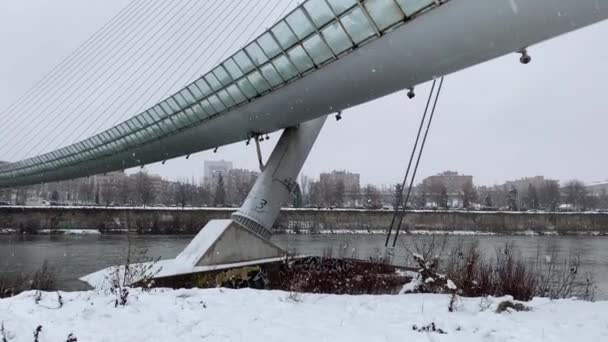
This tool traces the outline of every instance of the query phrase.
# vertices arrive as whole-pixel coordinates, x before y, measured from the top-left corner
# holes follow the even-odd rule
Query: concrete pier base
[[[209,222],[180,254],[176,257],[175,262],[182,266],[191,265],[192,267],[201,266],[214,266],[226,264],[231,264],[248,261],[274,258],[286,256],[286,252],[274,244],[252,232],[233,220],[214,220]]]

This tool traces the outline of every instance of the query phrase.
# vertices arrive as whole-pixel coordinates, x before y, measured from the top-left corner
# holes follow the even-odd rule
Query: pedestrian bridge
[[[149,109],[110,129],[72,145],[32,158],[0,166],[0,188],[63,180],[145,165],[241,141],[288,127],[348,108],[521,49],[559,35],[608,18],[608,1],[597,0],[309,0],[302,4],[241,50],[183,89]]]

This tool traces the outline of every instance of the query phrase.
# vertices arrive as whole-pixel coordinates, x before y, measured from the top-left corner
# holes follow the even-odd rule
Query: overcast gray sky
[[[494,184],[526,176],[543,175],[563,181],[576,178],[589,182],[608,180],[608,159],[606,155],[608,131],[608,82],[608,47],[605,43],[608,35],[608,23],[604,22],[529,48],[534,61],[528,66],[520,65],[518,55],[509,55],[448,76],[417,179],[448,169],[474,175],[476,184]],[[0,6],[0,107],[4,109],[16,99],[127,4],[128,0],[2,0]],[[328,121],[304,168],[304,173],[316,177],[320,172],[341,169],[361,173],[363,183],[388,184],[400,181],[409,156],[415,133],[429,88],[429,84],[419,87],[417,99],[409,101],[402,92],[347,110],[342,121]],[[151,165],[148,170],[173,179],[202,177],[202,161],[222,159],[233,161],[236,167],[255,169],[257,164],[254,149],[242,143],[220,148],[219,153],[203,152],[192,157],[169,161],[166,165]],[[0,116],[0,138],[12,134],[10,120],[24,120],[29,113],[19,113],[19,118]],[[5,159],[14,142],[7,139],[0,147],[0,160]],[[266,156],[279,135],[274,133],[273,140],[264,144]],[[56,132],[70,132],[70,127],[62,123]],[[126,118],[137,113],[131,112],[120,116]],[[41,135],[32,135],[33,141]]]

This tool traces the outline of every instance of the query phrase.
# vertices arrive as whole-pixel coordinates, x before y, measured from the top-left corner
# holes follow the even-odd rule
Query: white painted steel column
[[[297,127],[286,128],[274,149],[263,171],[260,175],[242,206],[232,217],[235,221],[265,238],[270,238],[272,227],[278,216],[281,208],[289,199],[297,184],[296,180],[328,116],[324,116],[313,120],[302,123]]]

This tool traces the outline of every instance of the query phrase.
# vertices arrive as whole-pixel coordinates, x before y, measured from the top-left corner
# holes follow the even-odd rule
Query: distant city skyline
[[[608,23],[601,23],[529,48],[533,62],[525,67],[519,63],[519,55],[513,54],[447,76],[445,86],[416,181],[447,170],[474,175],[477,185],[495,185],[510,180],[539,175],[564,182],[578,178],[588,184],[607,181],[608,159],[605,157],[608,98],[605,94],[608,87],[600,81],[608,77],[608,46],[601,43],[608,34]],[[333,170],[346,170],[361,174],[361,184],[393,184],[401,181],[430,86],[427,82],[416,89],[417,97],[411,101],[401,92],[346,110],[341,121],[328,120],[301,173],[310,176]],[[0,29],[8,34],[0,36],[0,43],[8,53],[0,54],[0,111],[8,106],[126,4],[128,0],[110,0],[99,3],[70,0],[59,0],[48,3],[41,0],[27,0],[23,2],[5,2],[0,13]],[[236,168],[256,170],[258,163],[254,148],[242,142],[220,148],[217,154],[207,151],[169,161],[164,165],[154,164],[146,167],[151,172],[173,180],[203,179],[203,160],[231,160]],[[261,146],[266,158],[279,135],[277,131]],[[0,144],[0,160],[6,160],[9,146]],[[33,142],[42,145],[48,143],[43,140]],[[68,129],[58,130],[72,135]],[[123,113],[128,117],[136,113]]]

